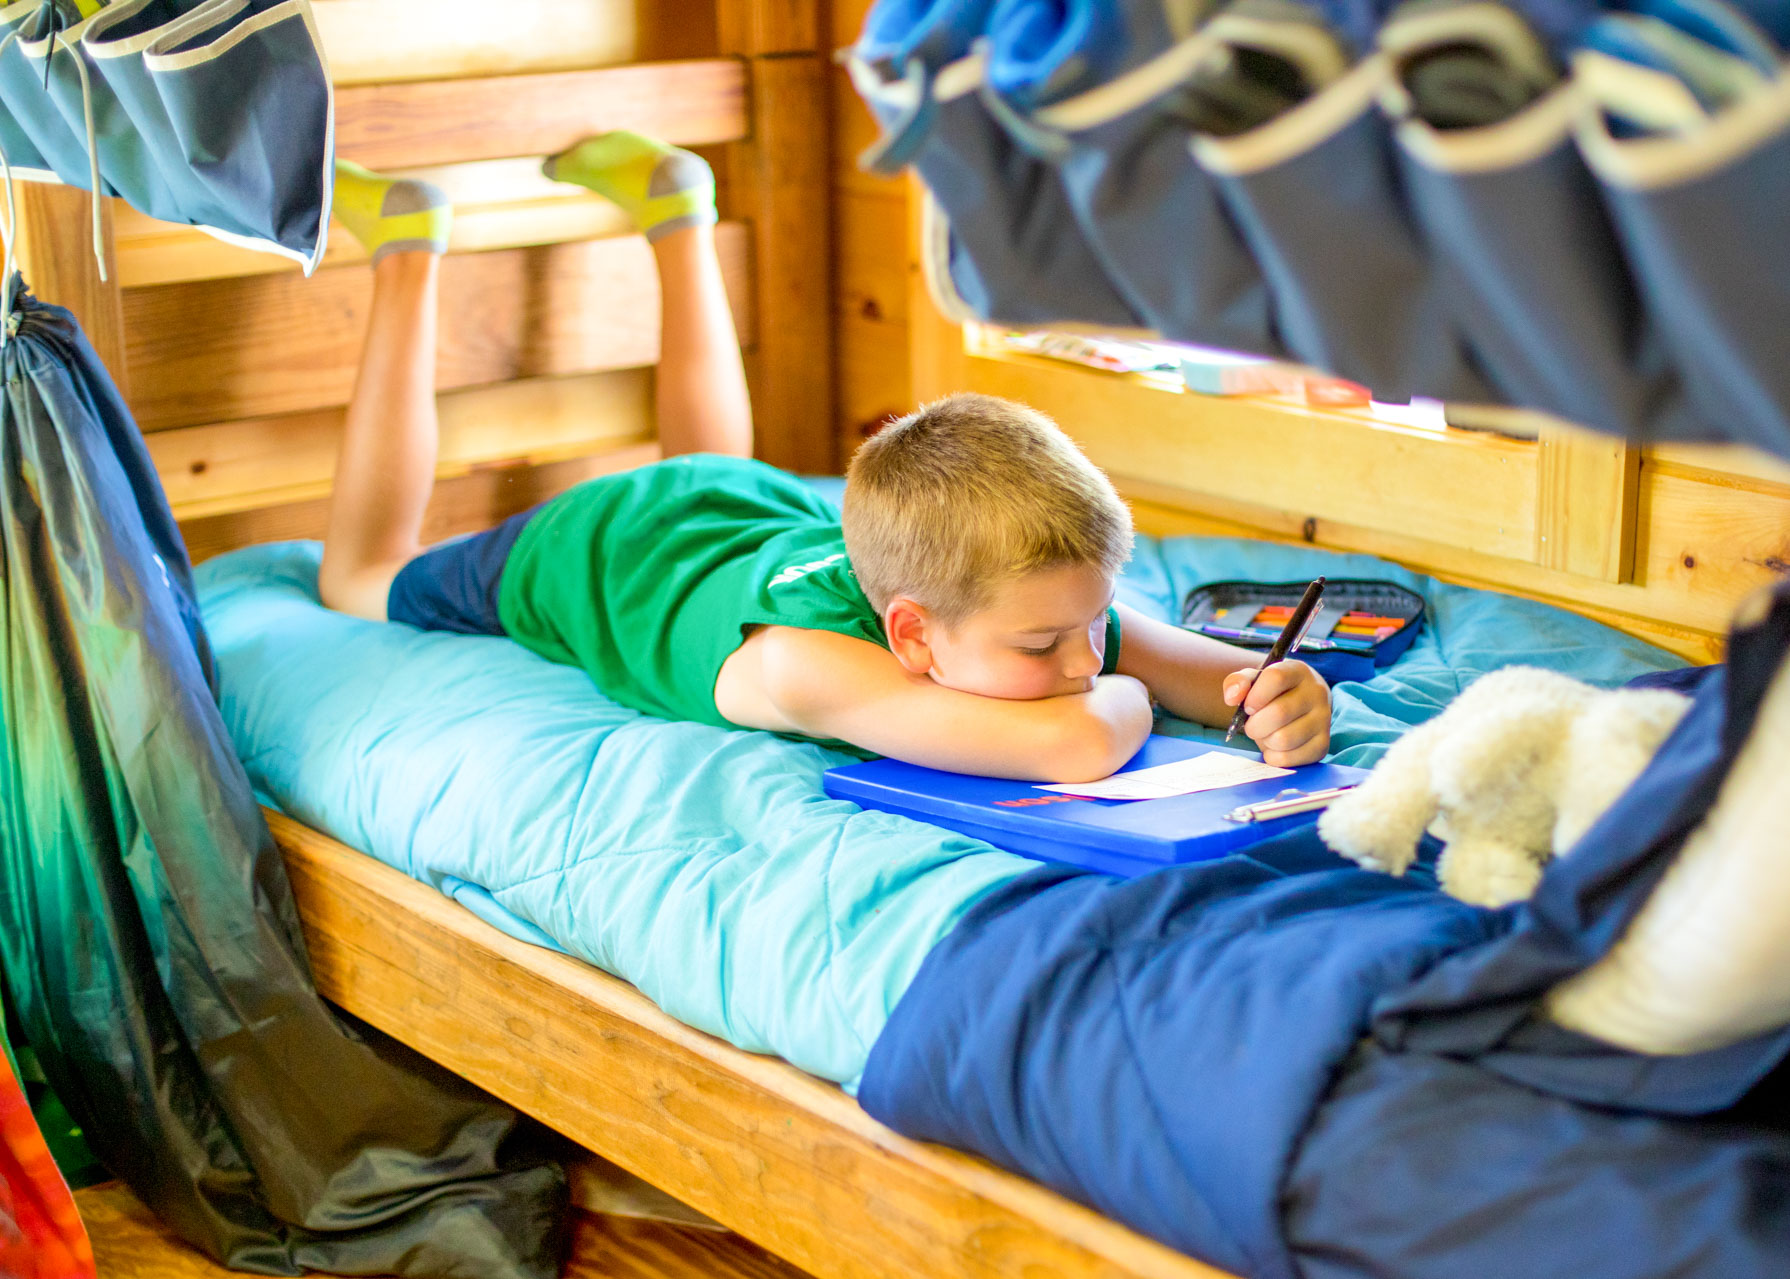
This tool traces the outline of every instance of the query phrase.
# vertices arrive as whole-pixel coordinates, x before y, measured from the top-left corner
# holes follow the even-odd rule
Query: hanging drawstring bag
[[[1399,120],[1396,133],[1406,192],[1440,279],[1449,312],[1500,399],[1610,432],[1648,439],[1669,432],[1683,411],[1675,376],[1641,302],[1596,187],[1572,138],[1582,99],[1576,83],[1562,75],[1546,43],[1519,12],[1484,0],[1418,0],[1395,11],[1380,33],[1380,47],[1392,63],[1394,80],[1386,96],[1387,110]]]
[[[1034,149],[1053,159],[1073,212],[1114,287],[1146,326],[1171,340],[1268,355],[1285,354],[1272,329],[1266,286],[1215,185],[1189,154],[1187,104],[1178,90],[1215,46],[1198,30],[1198,0],[1093,0],[1066,6],[1039,0],[1001,0],[990,19],[988,89],[1034,141]]]
[[[872,171],[892,174],[911,162],[929,193],[922,208],[921,263],[935,301],[951,318],[1036,326],[1080,322],[1108,328],[1133,328],[1142,322],[1107,281],[1103,268],[1084,238],[1049,160],[1034,152],[1031,139],[1008,130],[986,88],[987,53],[978,45],[990,13],[990,0],[882,0],[870,11],[862,37],[846,57],[854,84],[883,128],[883,137],[861,160]]]
[[[307,0],[120,0],[83,16],[54,7],[63,0],[23,0],[0,10],[0,142],[19,177],[62,182],[122,198],[136,209],[161,220],[199,227],[232,242],[278,253],[312,269],[324,253],[333,178],[333,96],[319,35]]]
[[[68,312],[31,299],[12,267],[18,246],[13,173],[2,150],[5,263],[0,268],[0,886],[0,981],[35,1058],[97,1157],[185,1240],[232,1267],[267,1274],[477,1274],[532,1279],[557,1274],[565,1194],[561,1169],[519,1141],[515,1113],[379,1033],[341,1021],[315,990],[285,870],[223,725],[185,549],[145,446],[112,380]],[[45,55],[90,80],[74,43],[52,28],[41,38]],[[237,154],[211,157],[212,173],[258,166],[255,138],[234,137]],[[87,139],[100,137],[90,83],[80,98]],[[328,155],[327,139],[313,138],[307,171]],[[17,29],[0,38],[0,59],[19,48]]]
[[[68,312],[30,299],[13,280],[0,350],[0,609],[0,979],[38,1063],[98,1157],[180,1236],[230,1266],[265,1274],[471,1274],[542,1279],[557,1273],[565,1183],[558,1168],[519,1146],[516,1114],[382,1035],[340,1021],[314,988],[285,871],[221,719],[186,555],[148,454],[120,396]]]

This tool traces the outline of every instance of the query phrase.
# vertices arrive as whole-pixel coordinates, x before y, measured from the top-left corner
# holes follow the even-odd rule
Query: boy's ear
[[[895,597],[884,609],[883,620],[890,650],[905,669],[913,674],[926,674],[931,668],[933,660],[928,637],[932,623],[923,605],[905,597]]]

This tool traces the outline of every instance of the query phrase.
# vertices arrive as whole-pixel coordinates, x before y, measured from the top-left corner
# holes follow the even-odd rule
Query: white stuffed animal
[[[1393,745],[1367,780],[1331,806],[1319,821],[1319,834],[1331,848],[1367,867],[1399,875],[1408,868],[1426,828],[1448,843],[1437,871],[1443,889],[1461,900],[1494,907],[1530,896],[1548,859],[1569,849],[1639,774],[1688,708],[1689,699],[1668,690],[1600,690],[1554,672],[1513,666],[1485,676],[1469,687],[1437,718],[1410,731]]]

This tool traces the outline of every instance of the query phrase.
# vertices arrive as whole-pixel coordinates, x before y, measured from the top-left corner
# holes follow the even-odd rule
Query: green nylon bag
[[[285,871],[220,719],[186,554],[142,440],[109,377],[69,314],[16,290],[0,360],[5,394],[0,425],[0,977],[24,1039],[96,1156],[187,1241],[236,1269],[289,1276],[308,1268],[336,1273],[543,1279],[558,1273],[566,1197],[562,1170],[535,1152],[514,1113],[393,1041],[332,1011],[315,992]]]

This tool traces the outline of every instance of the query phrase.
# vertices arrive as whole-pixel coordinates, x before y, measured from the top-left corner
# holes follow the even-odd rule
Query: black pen
[[[1327,580],[1321,576],[1310,582],[1297,606],[1275,640],[1257,673],[1285,659],[1298,643],[1319,607]],[[1245,706],[1250,689],[1246,689],[1227,730],[1224,740],[1228,743],[1245,724],[1249,714]]]

